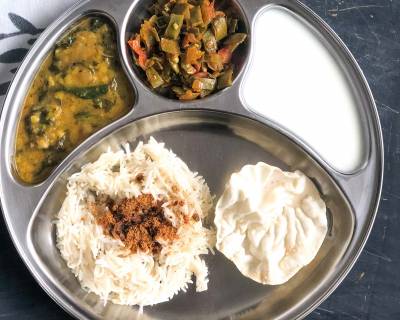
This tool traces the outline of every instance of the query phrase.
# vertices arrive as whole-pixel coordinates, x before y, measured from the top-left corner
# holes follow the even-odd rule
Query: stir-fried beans
[[[149,9],[152,16],[143,22],[139,31],[128,42],[133,54],[136,65],[144,71],[149,84],[156,91],[170,97],[176,97],[182,100],[191,100],[204,97],[217,90],[223,89],[232,85],[234,74],[234,67],[231,63],[232,55],[239,45],[246,40],[247,34],[237,32],[239,23],[238,19],[216,9],[213,1],[207,0],[157,0]]]
[[[133,98],[129,84],[119,63],[114,33],[107,21],[97,17],[85,18],[75,25],[58,42],[39,70],[26,97],[18,127],[16,142],[15,163],[15,168],[21,180],[28,183],[40,182],[50,174],[53,168],[63,160],[69,152],[90,135],[128,112],[132,105]]]

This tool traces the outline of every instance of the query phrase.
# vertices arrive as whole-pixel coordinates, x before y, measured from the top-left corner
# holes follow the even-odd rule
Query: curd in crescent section
[[[326,161],[337,170],[348,173],[361,167],[366,154],[362,133],[356,98],[351,82],[345,74],[337,59],[330,52],[316,32],[293,13],[280,7],[274,7],[266,10],[257,17],[254,25],[252,58],[250,66],[241,89],[241,96],[246,106],[251,110],[266,117],[286,128],[301,138],[313,148]]]

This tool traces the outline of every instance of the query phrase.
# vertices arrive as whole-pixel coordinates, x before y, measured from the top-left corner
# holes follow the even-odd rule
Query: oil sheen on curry
[[[75,25],[56,43],[55,47],[46,59],[36,75],[25,100],[17,132],[15,158],[15,168],[20,179],[27,183],[36,183],[44,180],[59,163],[80,143],[94,132],[126,114],[132,106],[133,102],[132,90],[119,63],[114,32],[108,21],[98,17],[90,17],[83,19]]]

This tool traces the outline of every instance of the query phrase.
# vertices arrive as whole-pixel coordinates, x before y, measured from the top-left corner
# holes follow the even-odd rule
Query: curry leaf
[[[94,99],[98,97],[107,93],[108,89],[108,85],[98,85],[100,86],[86,87],[65,87],[64,90],[65,91],[75,95],[76,96],[83,99]]]

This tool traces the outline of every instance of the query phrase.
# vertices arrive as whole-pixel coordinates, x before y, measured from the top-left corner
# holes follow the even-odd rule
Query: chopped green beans
[[[212,22],[212,26],[215,37],[218,42],[227,36],[227,24],[226,17],[222,16],[218,16],[220,17],[216,17]]]
[[[226,69],[222,75],[218,77],[217,87],[219,91],[220,90],[231,86],[233,82],[233,69],[234,68],[230,67]]]
[[[247,35],[243,33],[234,33],[227,38],[224,43],[224,46],[230,49],[231,52],[235,51],[239,45],[245,41],[247,37]]]
[[[214,71],[220,71],[224,68],[222,59],[220,55],[216,53],[212,53],[207,55],[206,61],[209,68]]]
[[[149,21],[145,21],[142,25],[140,32],[140,37],[142,38],[147,50],[151,50],[160,40],[158,33],[154,26],[157,20],[157,19],[154,15]]]
[[[208,91],[212,91],[215,89],[216,83],[217,82],[216,79],[208,78],[200,78],[194,80],[192,86],[193,91],[197,92],[201,92],[204,90]]]
[[[238,27],[238,19],[233,18],[229,20],[228,25],[228,33],[231,34],[235,33]]]
[[[200,6],[194,6],[190,11],[190,25],[193,27],[201,26],[203,25],[203,21],[202,14]]]
[[[164,81],[160,75],[154,68],[151,67],[146,70],[146,76],[150,83],[153,88],[157,88],[164,84]]]
[[[179,15],[183,15],[186,20],[189,20],[190,16],[189,4],[187,3],[176,3],[173,9],[172,13]]]
[[[165,37],[176,40],[177,39],[178,39],[183,23],[184,16],[182,15],[171,14],[169,23],[167,28],[165,32]]]
[[[179,54],[180,52],[180,50],[178,42],[176,40],[172,40],[165,38],[161,38],[160,46],[162,51],[171,54]]]
[[[183,100],[191,100],[204,97],[216,91],[231,86],[233,79],[233,67],[229,64],[234,61],[232,54],[246,39],[247,35],[243,33],[237,33],[243,24],[235,17],[225,12],[215,8],[215,1],[218,8],[218,1],[206,0],[155,0],[149,9],[151,17],[142,23],[139,31],[128,40],[128,44],[132,51],[136,65],[146,74],[147,82],[155,91],[172,98],[173,97]]]
[[[202,39],[204,48],[206,52],[210,53],[214,53],[217,51],[218,45],[217,47],[217,42],[215,37],[211,30],[207,30],[204,34]]]

